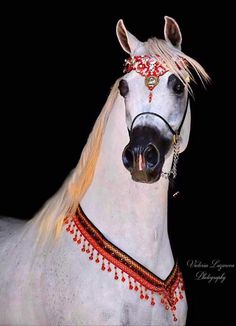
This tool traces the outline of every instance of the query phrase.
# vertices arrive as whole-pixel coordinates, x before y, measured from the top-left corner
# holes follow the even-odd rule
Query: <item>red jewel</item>
[[[118,275],[116,273],[114,279],[117,280],[119,279]]]
[[[89,255],[90,251],[89,248],[88,250],[87,248],[86,253],[88,253]]]
[[[74,234],[74,230],[73,229],[69,232],[72,234]]]
[[[74,236],[73,241],[75,241],[76,243],[77,239],[77,235],[75,235],[75,238]]]
[[[100,261],[97,257],[95,261],[96,263],[100,263],[98,262]]]
[[[84,244],[81,250],[83,252],[85,252],[85,246]]]
[[[129,286],[130,291],[131,290],[133,290],[133,287],[131,283]]]
[[[68,232],[70,231],[70,227],[69,225],[66,229],[67,233]]]
[[[154,306],[155,304],[155,302],[153,298],[151,301],[151,305]]]
[[[123,276],[121,280],[122,282],[126,282],[124,281],[126,280],[124,276]]]
[[[136,285],[134,289],[135,291],[139,291],[137,290],[139,289],[137,285]]]
[[[144,297],[143,292],[142,294],[141,292],[140,299],[142,299],[143,301]]]
[[[110,266],[108,269],[108,272],[111,272],[112,270]]]
[[[177,320],[176,316],[175,315],[173,320],[176,322]]]
[[[106,269],[104,264],[102,264],[101,270],[105,271],[104,270]]]
[[[146,293],[145,298],[147,301],[149,298],[149,297]]]
[[[77,242],[79,245],[81,242],[80,238]]]

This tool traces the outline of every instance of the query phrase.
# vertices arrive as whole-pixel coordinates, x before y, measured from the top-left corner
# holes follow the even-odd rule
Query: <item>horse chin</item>
[[[132,179],[133,181],[141,183],[152,184],[156,182],[160,179],[161,175],[161,171],[152,171],[151,175],[141,171],[136,171],[136,172],[131,173]]]

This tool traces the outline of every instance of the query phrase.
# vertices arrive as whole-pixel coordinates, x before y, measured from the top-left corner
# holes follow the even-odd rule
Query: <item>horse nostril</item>
[[[132,170],[134,165],[134,156],[132,151],[128,145],[127,145],[124,150],[122,156],[123,163],[125,167],[129,170]]]
[[[152,168],[158,164],[159,160],[159,152],[155,145],[149,144],[146,148],[144,152],[144,156],[146,163],[146,164],[148,168]]]

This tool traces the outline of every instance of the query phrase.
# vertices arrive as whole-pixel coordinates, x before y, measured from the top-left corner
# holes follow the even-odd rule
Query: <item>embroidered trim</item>
[[[148,300],[150,297],[150,302],[153,307],[155,304],[155,300],[154,295],[157,294],[161,297],[161,302],[165,307],[166,310],[171,310],[173,315],[173,320],[178,321],[174,312],[176,309],[176,305],[179,300],[183,299],[183,295],[181,291],[184,291],[183,278],[177,263],[174,266],[170,274],[165,281],[161,279],[110,242],[103,235],[90,221],[79,206],[75,216],[71,218],[67,217],[63,220],[66,226],[66,231],[72,235],[75,243],[82,246],[81,251],[88,254],[91,261],[94,260],[97,264],[101,262],[101,270],[110,272],[114,271],[114,279],[124,282],[128,281],[129,289],[138,292],[141,300]]]

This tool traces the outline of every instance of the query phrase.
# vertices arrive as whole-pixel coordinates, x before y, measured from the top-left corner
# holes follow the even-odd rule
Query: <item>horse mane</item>
[[[34,221],[37,220],[39,225],[37,242],[50,237],[56,239],[60,234],[65,217],[69,215],[74,215],[81,200],[92,182],[96,167],[97,160],[99,155],[103,136],[109,116],[118,93],[118,86],[120,78],[115,83],[103,108],[95,123],[81,154],[80,159],[77,165],[67,178],[57,193],[48,200],[43,207],[35,216]],[[150,38],[144,44],[147,54],[152,55],[159,55],[171,71],[178,76],[191,92],[188,79],[195,81],[194,77],[190,69],[191,68],[195,71],[202,83],[210,81],[210,78],[202,66],[196,61],[179,50],[169,45],[166,41],[154,38]],[[180,70],[176,64],[179,58],[184,60]]]
[[[79,204],[91,183],[93,179],[97,161],[99,154],[103,136],[110,113],[118,93],[119,78],[112,88],[105,104],[95,123],[81,154],[78,164],[71,172],[61,187],[54,196],[51,197],[44,205],[42,209],[38,212],[33,220],[37,220],[39,224],[38,233],[38,240],[45,240],[45,237],[53,234],[55,239],[59,236],[65,217],[69,215],[74,215]]]
[[[210,78],[205,70],[198,62],[170,44],[164,40],[158,39],[154,37],[147,40],[144,44],[145,49],[148,54],[152,56],[159,55],[171,72],[175,74],[183,83],[187,88],[189,92],[193,95],[191,87],[189,82],[192,81],[196,83],[196,80],[191,70],[195,72],[205,88],[206,83],[210,82]]]

